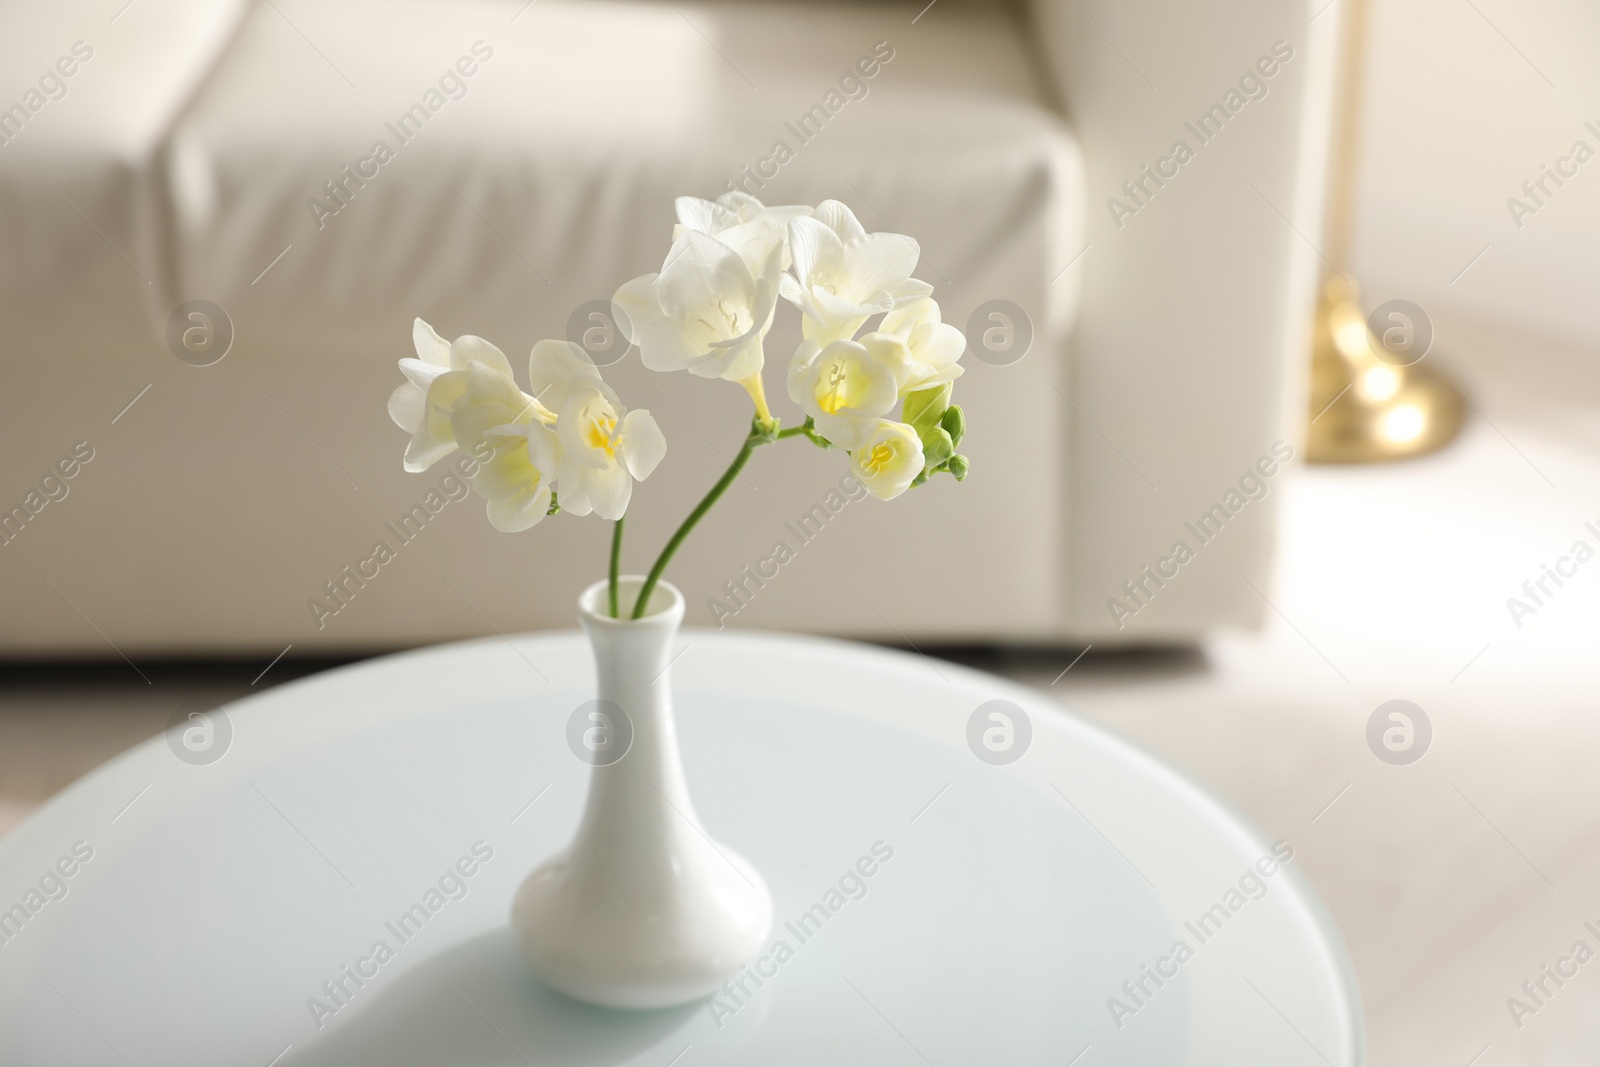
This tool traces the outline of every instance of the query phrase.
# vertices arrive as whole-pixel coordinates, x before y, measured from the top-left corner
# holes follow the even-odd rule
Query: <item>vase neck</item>
[[[617,703],[630,715],[645,714],[656,701],[657,692],[665,694],[678,627],[676,619],[641,620],[624,627],[583,625],[594,655],[598,699]]]
[[[605,583],[597,584],[598,595],[580,599],[580,621],[593,649],[596,674],[596,694],[604,713],[616,721],[611,725],[627,734],[627,749],[614,761],[594,765],[581,836],[600,835],[612,840],[631,839],[639,849],[667,848],[679,834],[698,830],[681,763],[672,705],[670,675],[684,604],[678,591],[662,582],[657,588],[668,595],[667,607],[637,620],[614,619],[593,609],[606,603]],[[628,583],[624,582],[622,604],[632,603]]]

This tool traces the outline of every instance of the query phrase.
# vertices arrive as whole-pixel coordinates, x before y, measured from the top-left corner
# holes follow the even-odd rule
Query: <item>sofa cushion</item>
[[[174,137],[172,175],[180,292],[243,292],[282,250],[294,245],[264,284],[322,339],[348,329],[356,342],[398,307],[449,309],[477,323],[503,321],[508,308],[524,326],[530,292],[548,291],[552,313],[609,293],[619,274],[656,269],[676,194],[717,195],[734,180],[771,203],[849,199],[874,228],[899,228],[925,235],[929,262],[952,277],[992,256],[1029,198],[1052,213],[1051,249],[1028,268],[1041,272],[1070,245],[1076,190],[1072,140],[1041,103],[1032,66],[1013,23],[994,12],[932,11],[912,24],[920,5],[671,4],[647,0],[546,0],[530,5],[451,0],[407,4],[281,0],[256,9],[229,58]]]

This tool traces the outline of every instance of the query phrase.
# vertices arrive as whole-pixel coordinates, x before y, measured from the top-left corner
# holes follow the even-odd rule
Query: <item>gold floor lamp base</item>
[[[1354,284],[1337,275],[1327,284],[1317,311],[1306,456],[1311,463],[1344,464],[1398,460],[1424,455],[1445,446],[1459,433],[1465,415],[1466,399],[1440,372],[1420,362],[1431,338],[1417,335],[1432,328],[1403,309],[1386,319],[1395,323],[1381,338],[1373,335],[1357,301]]]

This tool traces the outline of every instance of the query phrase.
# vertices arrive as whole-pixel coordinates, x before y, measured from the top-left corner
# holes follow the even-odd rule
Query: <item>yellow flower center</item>
[[[585,427],[585,442],[590,448],[604,452],[609,460],[615,458],[613,438],[616,422],[614,416],[607,414],[595,416],[590,416]]]
[[[863,469],[870,474],[877,475],[895,459],[895,452],[892,446],[887,442],[880,442],[872,447],[862,462]]]
[[[492,442],[493,455],[485,466],[493,472],[492,479],[496,482],[504,484],[517,484],[520,490],[530,491],[537,490],[543,479],[543,473],[533,463],[527,439],[520,435],[507,437],[499,436],[489,438]]]
[[[823,368],[816,390],[816,398],[819,408],[824,412],[831,415],[844,408],[858,407],[860,398],[866,387],[865,375],[854,373],[854,368],[844,359],[833,361]]]

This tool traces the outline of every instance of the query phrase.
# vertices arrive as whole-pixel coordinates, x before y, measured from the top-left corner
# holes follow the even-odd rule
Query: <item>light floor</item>
[[[1270,625],[1260,634],[1222,634],[1198,654],[1088,656],[1061,676],[1075,652],[966,654],[962,660],[1032,684],[1165,756],[1277,837],[1286,838],[1343,932],[1361,982],[1374,1067],[1563,1067],[1600,1062],[1600,962],[1590,962],[1517,1027],[1505,1002],[1581,938],[1600,951],[1582,923],[1600,914],[1600,559],[1583,568],[1518,629],[1504,603],[1580,538],[1600,547],[1583,523],[1600,519],[1600,373],[1594,362],[1552,344],[1524,345],[1469,324],[1439,322],[1441,343],[1481,410],[1458,445],[1435,458],[1397,466],[1308,470],[1281,485],[1284,526]],[[172,708],[187,696],[222,697],[245,689],[257,665],[157,670],[151,686],[127,684],[126,667],[120,665],[0,673],[0,832],[56,790],[133,743],[161,731]],[[1384,764],[1367,748],[1366,722],[1379,703],[1407,699],[1423,707],[1435,731],[1428,755],[1410,767]],[[279,663],[259,684],[282,682],[310,668]]]

